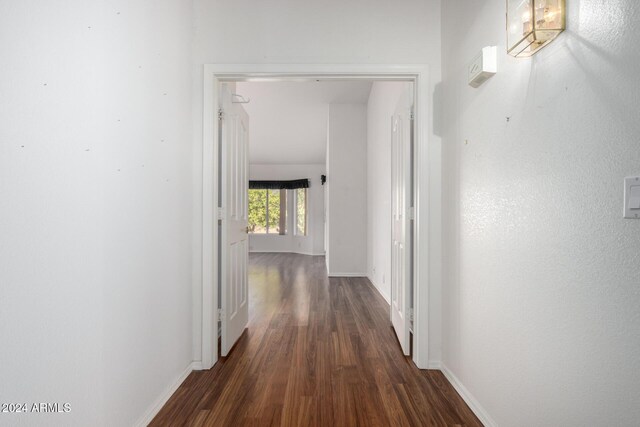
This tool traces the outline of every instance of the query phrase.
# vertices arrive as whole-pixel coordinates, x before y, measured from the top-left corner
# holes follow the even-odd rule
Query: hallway
[[[194,371],[189,376],[150,424],[154,426],[223,426],[254,425],[321,426],[454,425],[477,426],[481,424],[440,371],[420,371],[402,353],[390,325],[388,305],[367,280],[362,278],[327,278],[324,258],[293,254],[264,254],[250,254],[249,285],[250,289],[250,325],[228,357],[222,359],[209,371]]]

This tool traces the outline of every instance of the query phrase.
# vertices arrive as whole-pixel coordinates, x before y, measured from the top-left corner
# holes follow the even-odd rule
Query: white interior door
[[[221,112],[220,116],[221,142],[221,180],[220,197],[221,219],[220,275],[221,319],[221,355],[226,356],[246,328],[248,321],[248,200],[248,160],[249,118],[241,104],[232,102],[232,95],[227,85],[223,84],[221,88]]]
[[[404,354],[410,355],[411,290],[412,244],[411,240],[412,184],[411,151],[412,127],[411,111],[412,107],[412,96],[408,89],[400,100],[392,119],[392,166],[391,170],[392,178],[392,230],[391,279],[391,321]]]

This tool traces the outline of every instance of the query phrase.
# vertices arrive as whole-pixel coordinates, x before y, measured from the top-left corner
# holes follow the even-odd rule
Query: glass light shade
[[[565,0],[507,0],[507,48],[509,55],[516,57],[529,57],[553,40],[565,29],[566,22],[565,13]]]

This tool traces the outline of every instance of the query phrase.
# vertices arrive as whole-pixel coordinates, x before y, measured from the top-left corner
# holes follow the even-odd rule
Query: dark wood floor
[[[448,382],[440,371],[420,371],[401,351],[389,321],[389,306],[365,278],[328,278],[323,258],[292,254],[253,254],[250,258],[249,280],[251,301],[249,326],[228,357],[221,359],[210,371],[193,371],[150,424],[156,426],[239,426],[243,425],[288,426],[477,426],[481,424]]]

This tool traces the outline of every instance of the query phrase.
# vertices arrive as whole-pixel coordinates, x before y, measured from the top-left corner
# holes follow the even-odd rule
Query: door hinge
[[[218,207],[217,216],[218,219],[220,220],[224,219],[224,211],[222,207]]]
[[[217,321],[220,322],[222,321],[223,317],[223,310],[222,308],[218,308],[217,313]]]
[[[218,119],[221,120],[223,119],[224,115],[224,113],[222,109],[219,109],[218,112]]]
[[[408,314],[409,320],[413,322],[414,319],[414,315],[413,308],[409,308],[408,310]]]
[[[414,120],[415,118],[414,112],[413,108],[410,112],[410,120]]]

